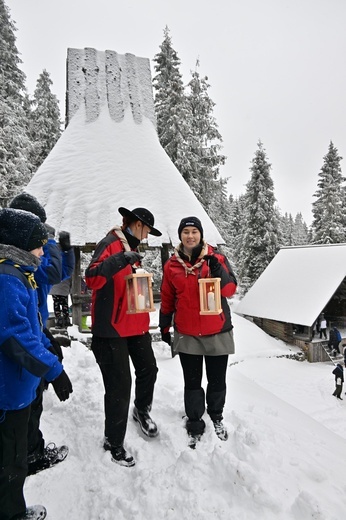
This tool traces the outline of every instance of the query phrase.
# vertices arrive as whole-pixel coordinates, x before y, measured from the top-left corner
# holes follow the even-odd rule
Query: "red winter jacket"
[[[127,262],[123,253],[125,249],[116,232],[112,231],[98,244],[90,264],[85,273],[85,280],[88,287],[92,289],[92,334],[101,337],[126,337],[146,334],[149,329],[149,313],[127,314],[128,306],[127,300],[125,276],[133,273],[132,268]]]
[[[231,330],[232,326],[230,311],[226,298],[231,296],[235,293],[237,284],[236,280],[228,261],[224,255],[215,252],[211,246],[206,244],[201,256],[215,254],[219,263],[211,275],[206,261],[194,271],[197,275],[185,274],[185,270],[174,255],[165,263],[161,291],[160,329],[168,330],[171,323],[172,317],[174,313],[174,327],[177,332],[193,336],[202,336],[211,335]],[[200,315],[199,289],[198,278],[221,277],[221,300],[223,312],[218,315]],[[183,256],[185,264],[189,267],[193,265]]]

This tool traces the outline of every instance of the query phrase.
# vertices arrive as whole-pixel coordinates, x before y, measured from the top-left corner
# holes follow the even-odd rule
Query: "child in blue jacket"
[[[58,341],[52,335],[46,326],[49,315],[47,299],[49,292],[54,285],[59,283],[64,279],[70,277],[73,271],[75,259],[73,249],[70,243],[69,233],[62,231],[59,235],[59,247],[54,239],[55,229],[46,223],[47,218],[45,209],[33,195],[23,192],[18,195],[10,202],[9,207],[30,212],[38,217],[48,233],[48,239],[44,246],[40,264],[34,274],[35,281],[37,285],[38,306],[43,326],[43,330],[51,345],[51,351],[57,355],[61,362],[63,358],[62,351]],[[43,393],[46,383],[43,378],[36,391],[36,399],[32,402],[28,426],[28,475],[34,474],[64,460],[68,453],[68,446],[56,446],[53,442],[46,446],[43,434],[40,428],[40,421],[43,410]]]
[[[40,258],[43,254],[42,246],[47,242],[47,233],[45,227],[37,216],[25,211],[7,208],[0,210],[0,287],[1,301],[0,324],[0,519],[4,520],[32,518],[33,520],[46,517],[45,507],[41,506],[26,507],[23,491],[24,482],[27,474],[27,430],[31,402],[35,399],[37,387],[42,377],[51,382],[62,401],[68,398],[73,388],[57,357],[49,351],[50,344],[43,333],[37,310],[38,306],[34,273],[40,263]]]

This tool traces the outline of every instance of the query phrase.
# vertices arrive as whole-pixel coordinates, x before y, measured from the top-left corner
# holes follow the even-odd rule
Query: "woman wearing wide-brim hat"
[[[113,461],[125,466],[134,466],[135,460],[124,450],[124,440],[127,426],[131,387],[130,357],[134,366],[136,375],[133,417],[147,437],[155,437],[158,433],[157,427],[149,414],[152,404],[154,388],[158,370],[151,343],[151,336],[149,332],[149,313],[128,314],[125,276],[132,274],[134,267],[140,265],[141,257],[137,250],[138,245],[150,235],[161,236],[161,232],[154,227],[154,216],[148,209],[139,207],[131,210],[121,206],[118,211],[123,217],[122,225],[114,227],[98,244],[90,264],[85,273],[85,281],[92,290],[92,341],[91,348],[102,373],[105,389],[104,405],[105,413],[105,430],[104,449],[111,451]]]

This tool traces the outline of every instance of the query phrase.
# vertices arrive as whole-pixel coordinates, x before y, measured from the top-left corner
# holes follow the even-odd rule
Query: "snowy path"
[[[66,368],[74,384],[73,397],[65,403],[59,403],[51,388],[46,392],[42,425],[46,441],[69,444],[70,453],[65,462],[52,469],[28,478],[26,484],[27,503],[42,503],[47,507],[49,520],[198,520],[301,520],[310,519],[339,520],[344,511],[346,488],[343,465],[346,454],[346,401],[339,402],[331,396],[333,388],[332,366],[325,364],[312,365],[274,356],[289,352],[284,344],[269,337],[251,323],[235,316],[237,353],[231,361],[242,361],[228,369],[228,398],[224,415],[230,435],[226,443],[217,438],[207,416],[207,430],[195,452],[187,447],[187,437],[183,427],[183,381],[178,358],[171,359],[168,347],[160,342],[154,343],[159,369],[152,415],[161,430],[157,439],[147,439],[130,417],[125,445],[136,460],[135,468],[123,468],[111,462],[109,454],[102,450],[103,424],[103,388],[100,374],[92,353],[76,340],[71,348],[64,350]]]

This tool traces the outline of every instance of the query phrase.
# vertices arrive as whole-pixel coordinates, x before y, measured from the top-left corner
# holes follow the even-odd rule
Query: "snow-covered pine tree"
[[[190,128],[191,116],[189,110],[189,106],[186,100],[182,78],[179,68],[181,62],[176,52],[173,47],[168,27],[164,28],[164,39],[160,47],[160,52],[156,54],[154,58],[156,74],[153,79],[153,86],[156,92],[154,101],[157,121],[157,126],[158,136],[161,144],[172,161],[188,183],[190,180],[190,176],[191,166],[186,144],[190,133]]]
[[[214,181],[214,185],[211,189],[213,190],[213,199],[207,211],[209,216],[225,241],[225,245],[221,249],[228,258],[232,252],[231,246],[232,240],[232,235],[230,225],[231,206],[227,194],[227,178],[222,178]]]
[[[340,162],[342,159],[332,141],[330,141],[328,152],[324,157],[324,162],[319,175],[318,188],[314,195],[317,199],[313,203],[312,241],[316,244],[338,243],[345,242],[345,221],[344,190],[343,183],[346,181],[342,174]]]
[[[294,221],[292,215],[286,212],[285,215],[280,217],[280,225],[282,236],[282,246],[290,246],[294,245],[294,237],[293,239],[294,231]]]
[[[190,107],[191,117],[191,130],[188,143],[189,147],[190,161],[192,167],[191,174],[193,182],[189,182],[192,189],[202,204],[204,208],[210,216],[217,215],[221,200],[220,195],[222,198],[222,205],[226,206],[228,202],[225,188],[226,184],[219,179],[220,170],[220,166],[224,164],[226,157],[220,153],[222,140],[213,112],[215,104],[210,97],[208,91],[210,87],[207,76],[201,77],[199,73],[199,60],[197,60],[195,70],[191,73],[192,77],[187,86],[188,91],[186,98]]]
[[[14,23],[11,19],[10,12],[4,1],[0,0],[0,65],[1,69],[0,80],[0,204],[5,205],[21,188],[29,182],[32,172],[32,168],[29,158],[31,147],[28,131],[28,101],[25,84],[26,77],[19,67],[21,62],[16,45],[15,31],[16,29]]]
[[[309,243],[308,227],[306,223],[304,222],[303,218],[302,213],[298,212],[294,220],[293,237],[293,241],[294,245],[304,245]]]
[[[30,127],[31,135],[31,139],[33,143],[32,162],[35,172],[48,155],[61,135],[61,126],[59,105],[56,95],[51,92],[51,87],[53,83],[48,72],[44,69],[37,81],[32,104],[31,123]]]
[[[229,229],[228,233],[230,245],[230,253],[228,257],[236,275],[242,271],[242,266],[241,262],[242,258],[242,250],[245,216],[245,195],[241,194],[239,197],[233,198],[231,195],[229,199],[230,209],[228,220],[228,225]]]
[[[278,215],[275,205],[274,186],[270,173],[271,165],[268,163],[265,150],[259,140],[258,148],[252,161],[251,172],[251,179],[247,184],[245,196],[246,208],[246,217],[245,228],[243,238],[241,279],[247,279],[247,286],[251,286],[257,279],[273,258],[277,252],[279,247],[278,237],[280,233],[279,228]]]

